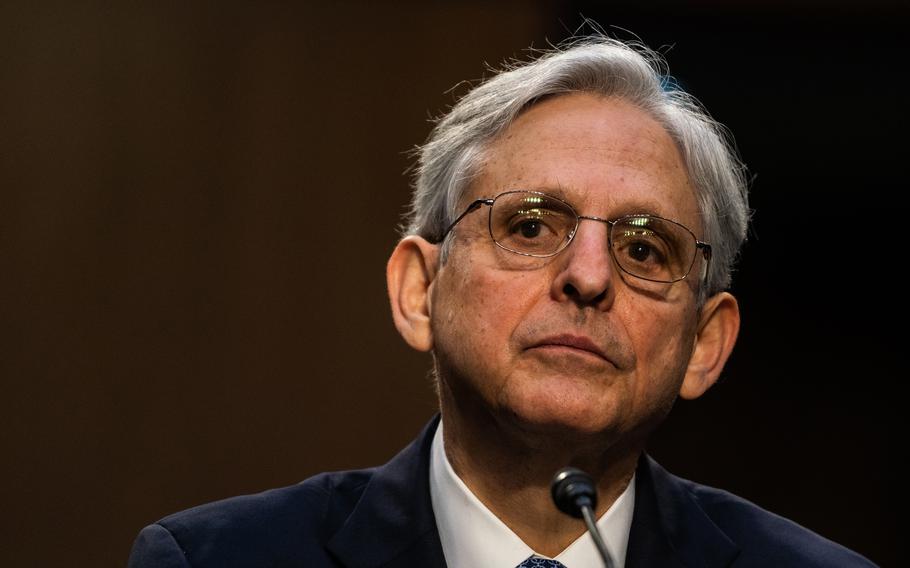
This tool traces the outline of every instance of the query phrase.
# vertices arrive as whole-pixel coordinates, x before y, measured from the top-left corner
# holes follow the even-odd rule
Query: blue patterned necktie
[[[566,568],[563,564],[556,560],[548,559],[536,556],[531,556],[515,568]]]

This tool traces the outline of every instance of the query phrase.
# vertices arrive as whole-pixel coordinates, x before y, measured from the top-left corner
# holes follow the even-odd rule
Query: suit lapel
[[[432,438],[439,420],[438,415],[425,428],[420,437],[389,462],[376,470],[354,510],[339,530],[331,537],[326,546],[342,565],[351,568],[401,568],[417,566],[424,568],[445,568],[445,562],[431,504],[429,488],[429,457]],[[635,507],[626,558],[626,568],[672,567],[683,568],[721,568],[729,566],[740,550],[711,520],[700,507],[684,481],[671,475],[648,456],[642,455],[637,469]]]
[[[729,566],[740,550],[711,520],[701,508],[682,480],[671,475],[648,456],[643,455],[637,468],[635,506],[626,561],[626,568],[665,567],[690,567],[719,568]]]
[[[389,462],[376,470],[354,510],[341,528],[327,543],[327,547],[342,564],[351,568],[365,568],[418,566],[445,568],[445,562],[431,504],[429,488],[429,457],[432,438],[439,420],[438,415],[425,428],[420,437]]]

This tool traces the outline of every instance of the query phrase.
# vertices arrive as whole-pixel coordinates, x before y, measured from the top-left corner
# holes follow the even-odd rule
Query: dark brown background
[[[0,376],[0,504],[0,566],[123,566],[137,530],[167,513],[218,498],[290,484],[319,471],[381,464],[412,438],[434,410],[427,357],[408,351],[391,324],[384,291],[384,265],[408,196],[407,151],[430,131],[428,119],[453,103],[459,81],[484,76],[484,66],[564,38],[588,15],[626,39],[630,30],[667,53],[673,71],[733,131],[754,178],[755,225],[734,290],[743,304],[744,330],[723,382],[702,400],[680,405],[654,442],[653,453],[677,473],[735,491],[884,563],[895,564],[896,474],[897,429],[904,422],[895,385],[905,378],[895,354],[902,335],[885,327],[903,317],[905,295],[896,273],[904,263],[906,213],[895,204],[902,187],[906,125],[899,44],[903,14],[890,3],[727,6],[712,2],[631,7],[620,3],[414,3],[381,8],[365,2],[324,5],[237,1],[181,3],[6,3],[0,6]]]

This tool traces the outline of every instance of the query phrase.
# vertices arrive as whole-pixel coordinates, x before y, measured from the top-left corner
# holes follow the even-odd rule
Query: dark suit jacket
[[[364,470],[321,474],[290,487],[224,500],[177,513],[143,529],[134,543],[129,568],[248,567],[445,567],[445,562],[431,506],[429,487],[429,454],[437,417],[426,427],[420,437],[384,466]],[[723,491],[701,486],[671,475],[645,455],[638,464],[634,513],[626,562],[626,567],[809,567],[874,566],[870,561],[789,521]]]

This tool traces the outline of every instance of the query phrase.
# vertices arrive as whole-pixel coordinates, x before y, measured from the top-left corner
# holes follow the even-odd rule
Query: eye
[[[651,246],[643,242],[636,242],[638,243],[633,243],[628,247],[627,254],[633,259],[639,262],[644,262],[648,260],[649,256],[653,255],[655,252]]]
[[[666,266],[668,258],[666,245],[664,239],[652,231],[637,228],[626,230],[617,235],[614,246],[621,262],[627,262],[639,267],[651,269]]]
[[[497,197],[491,209],[489,223],[491,236],[497,245],[512,252],[534,256],[550,256],[568,243],[568,237],[576,226],[577,218],[573,210],[565,203],[538,193],[517,191],[504,193]]]
[[[551,212],[534,208],[533,210],[523,210],[515,212],[508,223],[508,233],[513,236],[529,240],[549,237],[556,232],[549,225]]]
[[[520,232],[522,237],[527,238],[534,238],[539,236],[542,230],[542,225],[540,221],[531,219],[529,219],[519,223],[513,230]]]

